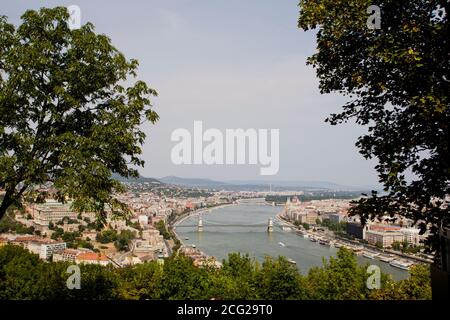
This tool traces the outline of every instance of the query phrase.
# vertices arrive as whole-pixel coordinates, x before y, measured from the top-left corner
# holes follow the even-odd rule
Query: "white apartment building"
[[[64,242],[49,242],[47,243],[42,243],[40,247],[40,252],[39,256],[41,259],[48,260],[51,258],[54,253],[62,252],[66,247],[66,243]]]
[[[420,230],[416,228],[403,228],[399,231],[403,234],[404,238],[404,242],[405,240],[408,244],[413,245],[415,246],[420,245],[420,241],[421,241],[423,237],[419,234]]]
[[[391,247],[392,243],[395,242],[402,242],[404,238],[403,234],[400,232],[395,231],[391,232],[384,231],[370,230],[370,229],[365,231],[365,238],[368,242],[370,244],[375,245],[380,244],[384,247],[382,248]]]
[[[46,203],[37,205],[34,209],[35,219],[36,224],[48,226],[49,223],[52,222],[54,223],[60,221],[64,218],[67,217],[71,219],[77,219],[78,214],[70,209],[70,204],[64,204],[54,201],[47,201]]]

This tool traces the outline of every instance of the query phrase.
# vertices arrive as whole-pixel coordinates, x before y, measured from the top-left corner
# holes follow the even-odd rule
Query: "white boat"
[[[283,247],[285,247],[285,244],[283,242],[279,242],[278,244]]]
[[[191,245],[192,248],[196,248],[196,245],[194,244]]]
[[[409,271],[410,268],[413,263],[405,261],[399,260],[392,260],[389,264],[394,267],[396,267],[405,270]]]
[[[296,264],[296,261],[290,258],[288,258],[288,262],[292,264]]]
[[[379,255],[379,253],[375,253],[366,251],[363,251],[362,255],[367,258],[371,259],[375,259],[375,257]]]
[[[386,255],[380,254],[377,258],[381,261],[385,262],[387,263],[392,261],[393,259],[394,261],[394,257],[391,257]]]
[[[309,239],[311,242],[317,242],[317,239],[312,236],[310,236]]]
[[[335,248],[339,248],[342,247],[342,244],[338,243],[340,242],[335,242],[334,245]]]
[[[364,253],[363,251],[363,247],[360,247],[349,245],[350,249],[355,252],[355,254],[359,255]]]
[[[189,240],[189,237],[186,237],[183,239],[188,240]]]

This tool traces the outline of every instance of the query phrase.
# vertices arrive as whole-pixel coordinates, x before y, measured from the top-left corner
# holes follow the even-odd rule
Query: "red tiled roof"
[[[378,231],[397,231],[401,229],[400,227],[392,226],[387,226],[375,225],[371,225],[373,226],[369,226],[370,231],[371,230]]]
[[[108,261],[108,258],[103,254],[92,252],[86,252],[84,253],[80,253],[76,258],[77,260],[92,261]]]

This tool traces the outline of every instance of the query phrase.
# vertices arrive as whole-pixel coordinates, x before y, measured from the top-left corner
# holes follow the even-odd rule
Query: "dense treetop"
[[[0,17],[0,187],[6,191],[0,206],[0,219],[11,205],[20,206],[24,195],[32,191],[33,186],[51,183],[57,190],[58,200],[64,200],[67,196],[74,199],[74,207],[79,210],[90,210],[98,212],[100,218],[104,218],[105,203],[116,213],[124,213],[127,209],[110,195],[114,192],[122,190],[120,183],[110,177],[113,172],[125,177],[137,175],[137,171],[131,167],[142,166],[143,162],[139,157],[145,137],[139,126],[145,121],[156,122],[158,117],[151,107],[149,97],[157,93],[143,81],[130,82],[136,75],[138,63],[135,59],[129,60],[114,47],[107,36],[95,33],[93,25],[89,23],[83,25],[78,29],[71,30],[67,23],[69,15],[65,6],[52,9],[30,10],[23,14],[21,24],[17,27],[7,22],[7,17]],[[44,195],[31,193],[34,200],[39,200]]]
[[[261,264],[252,259],[248,255],[230,254],[228,259],[223,262],[223,268],[219,269],[195,267],[191,259],[180,254],[166,259],[163,267],[154,261],[122,268],[105,267],[97,265],[81,265],[81,289],[69,290],[65,284],[70,274],[65,272],[70,263],[41,261],[37,256],[18,246],[8,245],[0,248],[0,299],[36,299],[40,300],[83,299],[89,300],[108,299],[270,299],[324,299],[328,300],[359,299],[431,299],[429,266],[419,265],[412,269],[410,279],[394,282],[387,275],[382,274],[380,289],[368,290],[366,283],[368,277],[367,266],[358,266],[353,252],[341,248],[336,257],[324,262],[323,266],[311,269],[308,274],[303,275],[283,257],[276,259],[268,258]]]
[[[414,0],[410,1],[384,0],[375,3],[380,10],[381,25],[379,29],[369,28],[367,22],[373,22],[372,12],[367,8],[374,3],[368,0],[301,0],[298,26],[304,30],[317,29],[317,51],[307,61],[316,68],[322,93],[338,92],[349,97],[349,102],[344,105],[341,113],[331,115],[327,121],[336,124],[352,120],[368,128],[367,133],[358,139],[357,144],[364,158],[375,158],[379,161],[376,167],[380,181],[384,186],[385,194],[380,195],[375,192],[369,197],[362,198],[352,210],[353,214],[361,215],[363,221],[387,215],[399,214],[416,222],[423,233],[428,229],[432,232],[428,242],[430,249],[438,249],[437,235],[439,227],[450,224],[449,204],[448,199],[450,192],[450,172],[449,125],[450,121],[449,100],[450,86],[449,1]]]

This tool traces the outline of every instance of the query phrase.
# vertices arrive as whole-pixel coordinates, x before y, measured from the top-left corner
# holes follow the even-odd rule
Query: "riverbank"
[[[301,233],[305,237],[314,240],[315,242],[319,240],[319,244],[327,244],[336,248],[345,247],[355,252],[355,254],[360,255],[372,259],[376,257],[380,260],[391,265],[390,261],[405,262],[405,264],[411,266],[420,263],[430,264],[430,261],[417,257],[410,256],[393,250],[385,249],[381,249],[373,245],[361,243],[361,242],[340,237],[334,234],[332,236],[325,233],[319,233],[302,229],[283,217],[283,211],[276,215],[277,220],[283,224],[288,226],[297,233]],[[409,270],[409,267],[405,269],[403,265],[401,269]],[[387,253],[390,257],[385,257]],[[399,264],[394,264],[395,268]]]
[[[200,208],[189,212],[176,218],[175,219],[172,223],[167,226],[172,230],[172,232],[176,238],[181,244],[183,246],[185,245],[181,238],[177,233],[176,230],[176,226],[181,223],[185,220],[191,217],[201,214],[205,214],[212,213],[212,211],[217,209],[235,205],[234,203],[225,203],[227,204],[223,204],[212,207],[206,208]]]
[[[189,218],[193,216],[199,215],[201,213],[206,213],[211,212],[216,209],[223,208],[229,206],[236,205],[232,203],[226,203],[228,204],[224,204],[218,205],[213,207],[196,209],[176,218],[170,225],[171,227],[175,227],[180,223]]]
[[[221,261],[228,258],[230,253],[248,254],[252,258],[263,264],[267,256],[275,258],[282,256],[295,262],[298,270],[303,274],[307,274],[312,267],[319,267],[323,265],[323,258],[328,259],[336,256],[338,250],[334,246],[321,245],[317,242],[313,242],[308,239],[299,236],[290,225],[292,232],[287,232],[287,223],[279,223],[276,217],[283,208],[266,205],[252,205],[244,204],[231,206],[215,211],[213,215],[204,218],[204,232],[198,232],[196,218],[192,217],[178,225],[176,232],[185,243],[186,247],[194,247],[208,255]],[[383,273],[391,274],[394,280],[406,279],[410,275],[406,272],[376,259],[370,261],[370,264],[378,265]],[[273,232],[267,232],[267,221],[271,218],[276,222]],[[370,260],[358,254],[357,259],[359,264],[364,265]]]

